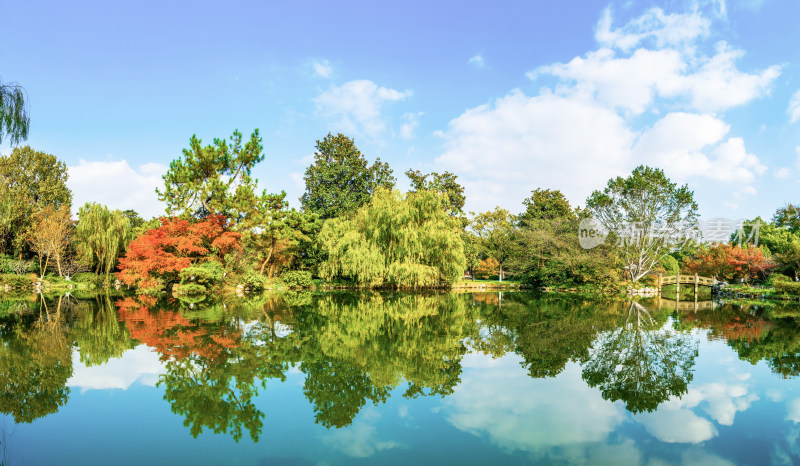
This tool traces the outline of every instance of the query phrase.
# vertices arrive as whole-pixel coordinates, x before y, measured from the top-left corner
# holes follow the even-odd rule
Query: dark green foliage
[[[412,191],[429,190],[442,193],[446,196],[443,200],[447,206],[447,210],[450,215],[462,215],[465,202],[464,188],[456,181],[457,176],[447,171],[441,174],[434,172],[428,174],[424,174],[418,170],[409,170],[405,173],[412,182]]]
[[[303,287],[311,287],[313,284],[311,273],[307,271],[297,270],[289,271],[285,272],[280,276],[283,282],[290,286]]]
[[[248,270],[241,278],[241,283],[247,288],[252,291],[260,291],[264,289],[269,280],[268,278],[256,271]]]
[[[513,242],[508,265],[524,282],[534,286],[576,286],[589,285],[613,291],[619,278],[617,258],[614,251],[608,244],[591,249],[585,249],[580,246],[577,235],[579,223],[579,217],[559,191],[543,190],[536,190],[525,203],[527,210],[520,217],[519,227],[513,233]]]
[[[202,141],[194,135],[190,138],[190,149],[184,149],[182,158],[173,160],[168,171],[164,176],[165,187],[163,191],[157,189],[158,198],[167,203],[167,212],[171,215],[179,214],[184,217],[205,218],[211,215],[222,214],[234,227],[247,220],[257,213],[258,196],[254,193],[258,181],[250,177],[252,168],[264,159],[263,148],[257,128],[248,142],[242,145],[242,133],[236,129],[230,139],[230,144],[224,139],[213,139],[213,145],[202,146]]]
[[[307,168],[305,174],[306,191],[300,199],[303,207],[306,211],[318,214],[321,219],[326,219],[338,217],[346,213],[353,212],[368,201],[378,187],[392,189],[396,181],[388,164],[380,162],[379,158],[369,167],[365,158],[355,145],[353,139],[340,134],[333,136],[330,132],[325,138],[317,141],[314,163]]]
[[[532,192],[530,197],[522,201],[526,209],[518,218],[520,225],[524,226],[534,221],[541,220],[574,219],[576,215],[571,206],[563,194],[559,190],[537,189]]]
[[[182,295],[192,295],[205,294],[208,290],[206,286],[196,283],[182,283],[174,286],[173,290],[175,294]]]
[[[220,283],[224,277],[225,271],[221,263],[214,261],[209,261],[200,264],[184,268],[179,272],[179,276],[181,285],[196,284],[203,285],[205,289]]]
[[[17,145],[21,141],[27,139],[29,130],[30,122],[26,102],[24,89],[16,83],[0,83],[0,143],[4,142],[4,135],[11,146]]]

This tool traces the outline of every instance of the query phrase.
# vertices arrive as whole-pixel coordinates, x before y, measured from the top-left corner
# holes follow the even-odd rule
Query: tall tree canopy
[[[376,191],[371,201],[359,209],[352,217],[346,216],[326,221],[319,235],[319,240],[328,255],[328,259],[320,265],[320,275],[327,279],[341,276],[355,281],[361,285],[374,286],[388,285],[409,286],[430,286],[445,282],[453,282],[462,274],[465,267],[463,242],[460,232],[460,221],[446,214],[441,201],[442,195],[431,191],[405,194],[380,188]]]
[[[794,233],[800,233],[800,207],[790,203],[785,206],[777,210],[773,218],[773,220],[776,226],[787,229]]]
[[[24,89],[16,83],[0,83],[0,143],[4,142],[4,137],[12,146],[17,144],[21,141],[27,139],[30,123]]]
[[[432,172],[428,174],[424,174],[418,170],[409,170],[405,173],[411,181],[413,191],[428,190],[437,191],[446,195],[446,204],[450,215],[459,215],[463,213],[463,209],[465,202],[464,188],[456,180],[458,176],[446,171],[443,173]]]
[[[499,264],[498,276],[502,279],[503,275],[503,267],[510,256],[513,248],[515,217],[505,209],[497,207],[494,210],[480,213],[474,217],[471,228],[480,239],[479,243],[485,255],[494,258]]]
[[[668,179],[662,170],[641,165],[634,169],[631,175],[626,178],[618,177],[610,180],[603,191],[594,191],[587,201],[587,206],[601,224],[619,238],[619,243],[623,258],[633,281],[637,281],[650,272],[669,251],[686,237],[687,232],[696,221],[697,206],[687,185],[679,187]]]
[[[307,168],[304,176],[306,189],[300,200],[304,210],[318,214],[321,219],[334,218],[346,213],[353,212],[368,201],[377,188],[382,187],[392,189],[396,181],[388,164],[381,162],[379,158],[369,167],[364,156],[358,149],[352,139],[339,133],[334,137],[330,132],[324,139],[316,141],[315,162]]]
[[[521,225],[525,225],[536,220],[572,219],[577,217],[570,204],[561,191],[557,190],[543,189],[537,189],[532,192],[530,197],[523,200],[525,211],[518,217]]]
[[[67,167],[65,163],[58,160],[55,156],[34,150],[28,146],[15,148],[9,156],[0,157],[0,253],[15,251],[22,252],[25,246],[25,238],[31,226],[33,215],[48,206],[57,210],[62,207],[71,208],[72,195],[66,184],[68,177]]]
[[[156,190],[160,200],[167,203],[167,212],[171,215],[180,215],[185,218],[204,218],[210,215],[223,215],[234,227],[251,218],[257,211],[258,197],[254,192],[258,181],[250,176],[252,168],[264,159],[262,141],[256,128],[248,142],[242,145],[242,133],[237,130],[233,132],[229,143],[224,139],[214,139],[213,144],[202,146],[202,141],[194,135],[190,138],[190,148],[183,151],[183,157],[173,160],[168,171],[163,177],[165,185],[164,190]]]

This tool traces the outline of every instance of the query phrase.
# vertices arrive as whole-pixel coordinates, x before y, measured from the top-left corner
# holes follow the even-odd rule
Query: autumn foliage
[[[497,275],[499,270],[500,265],[498,261],[490,257],[483,260],[482,259],[479,265],[475,269],[475,278],[485,279],[493,275]]]
[[[131,337],[157,350],[163,362],[171,358],[182,359],[195,355],[212,360],[218,360],[226,355],[229,349],[239,346],[242,333],[238,330],[223,326],[205,325],[200,322],[193,322],[183,316],[180,312],[167,310],[151,311],[157,300],[152,296],[140,296],[136,299],[129,297],[119,300],[116,304],[119,310],[119,320],[125,322]]]
[[[162,218],[160,227],[146,232],[131,242],[124,257],[120,259],[120,271],[117,276],[121,282],[144,289],[157,287],[166,282],[177,281],[179,272],[190,265],[211,260],[221,260],[226,253],[234,249],[241,249],[239,233],[226,231],[226,220],[221,216],[210,216],[204,220],[195,222],[176,218]]]
[[[761,275],[776,265],[773,261],[764,255],[763,249],[750,245],[743,247],[723,243],[702,249],[695,256],[684,263],[684,269],[688,272],[708,276],[715,276],[722,280],[732,281],[742,279],[748,281]]]

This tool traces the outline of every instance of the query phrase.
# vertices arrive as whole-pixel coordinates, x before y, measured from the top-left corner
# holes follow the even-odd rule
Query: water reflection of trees
[[[174,413],[184,416],[186,425],[195,436],[207,428],[216,433],[228,433],[238,440],[246,430],[253,440],[258,440],[266,415],[253,403],[260,387],[265,389],[268,379],[285,380],[287,369],[296,366],[305,374],[304,393],[313,406],[316,421],[327,427],[348,426],[366,403],[385,403],[394,388],[406,383],[404,397],[450,394],[458,382],[461,371],[460,361],[466,351],[463,341],[473,327],[467,316],[468,307],[462,297],[452,295],[310,294],[289,295],[247,302],[180,309],[147,297],[122,299],[118,302],[120,319],[124,321],[132,337],[158,350],[165,365],[165,372],[158,381]]]
[[[692,379],[692,368],[698,353],[696,340],[690,334],[666,328],[663,320],[656,318],[649,310],[633,300],[629,305],[624,321],[613,330],[601,333],[596,341],[591,355],[582,365],[584,380],[592,387],[597,387],[605,399],[613,401],[623,400],[628,410],[634,413],[654,410],[671,396],[681,396],[685,394]]]
[[[62,297],[57,303],[48,303],[41,297],[34,303],[26,303],[24,311],[10,315],[3,319],[0,328],[0,337],[2,341],[0,345],[0,410],[5,414],[11,414],[17,423],[29,423],[41,417],[55,412],[66,403],[69,395],[69,389],[65,384],[72,374],[71,343],[68,327],[62,307],[65,303]]]
[[[773,372],[786,378],[800,376],[800,306],[788,304],[772,304],[768,303],[748,304],[738,304],[728,303],[716,307],[714,311],[681,314],[681,322],[687,326],[708,329],[709,338],[724,340],[738,354],[739,358],[754,365],[764,360]]]
[[[295,330],[304,343],[301,370],[307,375],[303,390],[314,407],[316,421],[327,427],[342,427],[350,424],[357,413],[368,401],[375,404],[385,402],[392,390],[403,382],[408,384],[403,396],[409,398],[428,395],[448,395],[460,380],[461,368],[460,362],[466,351],[463,341],[471,331],[472,320],[468,319],[466,302],[457,295],[368,295],[323,295],[311,305],[298,310]]]

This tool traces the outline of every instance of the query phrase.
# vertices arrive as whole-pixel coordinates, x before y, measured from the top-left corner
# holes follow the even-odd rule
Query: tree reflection
[[[207,428],[216,433],[230,433],[237,442],[246,429],[254,441],[258,440],[263,424],[264,413],[257,408],[253,399],[258,394],[257,385],[265,388],[267,379],[278,378],[282,380],[290,362],[293,345],[275,336],[274,328],[262,321],[245,326],[245,320],[231,313],[224,304],[201,308],[191,312],[168,309],[166,303],[158,304],[151,297],[141,297],[137,299],[127,298],[118,302],[120,318],[126,322],[133,337],[158,350],[165,365],[165,373],[161,375],[157,385],[165,388],[165,398],[171,405],[172,411],[185,417],[184,423],[195,437]],[[157,311],[150,308],[161,308]]]
[[[554,377],[561,373],[569,361],[584,361],[588,359],[589,350],[600,332],[616,327],[617,314],[611,311],[606,303],[575,298],[557,298],[523,294],[505,294],[502,306],[497,299],[498,293],[473,295],[473,299],[485,305],[481,310],[481,330],[479,338],[471,346],[493,356],[501,356],[506,352],[514,351],[525,359],[522,364],[533,378]]]
[[[654,410],[671,396],[683,396],[688,390],[688,385],[692,378],[692,368],[698,352],[695,340],[688,334],[665,329],[663,323],[654,318],[648,310],[637,302],[630,302],[624,323],[615,329],[600,335],[590,357],[583,365],[582,377],[590,386],[599,388],[603,398],[612,401],[623,400],[628,411],[635,413]]]
[[[0,411],[6,414],[11,414],[17,423],[29,423],[39,418],[55,412],[67,402],[70,391],[66,384],[72,374],[71,343],[68,330],[62,310],[63,298],[49,305],[40,294],[38,317],[32,322],[23,315],[16,315],[3,321],[0,350]]]
[[[297,310],[298,319],[294,330],[304,342],[301,369],[307,375],[303,390],[314,407],[316,421],[327,427],[341,427],[349,425],[367,401],[377,404],[385,402],[392,390],[405,381],[408,385],[402,396],[409,398],[430,395],[448,395],[460,380],[461,368],[460,362],[466,352],[463,341],[472,331],[474,320],[468,319],[466,301],[459,295],[387,295],[374,293],[358,295],[328,295],[318,297],[312,305]]]
[[[118,320],[115,306],[108,293],[99,294],[92,300],[76,301],[75,308],[76,318],[73,328],[73,335],[79,351],[80,361],[88,367],[101,365],[114,358],[119,358],[128,350],[134,348],[136,344],[123,324]]]

